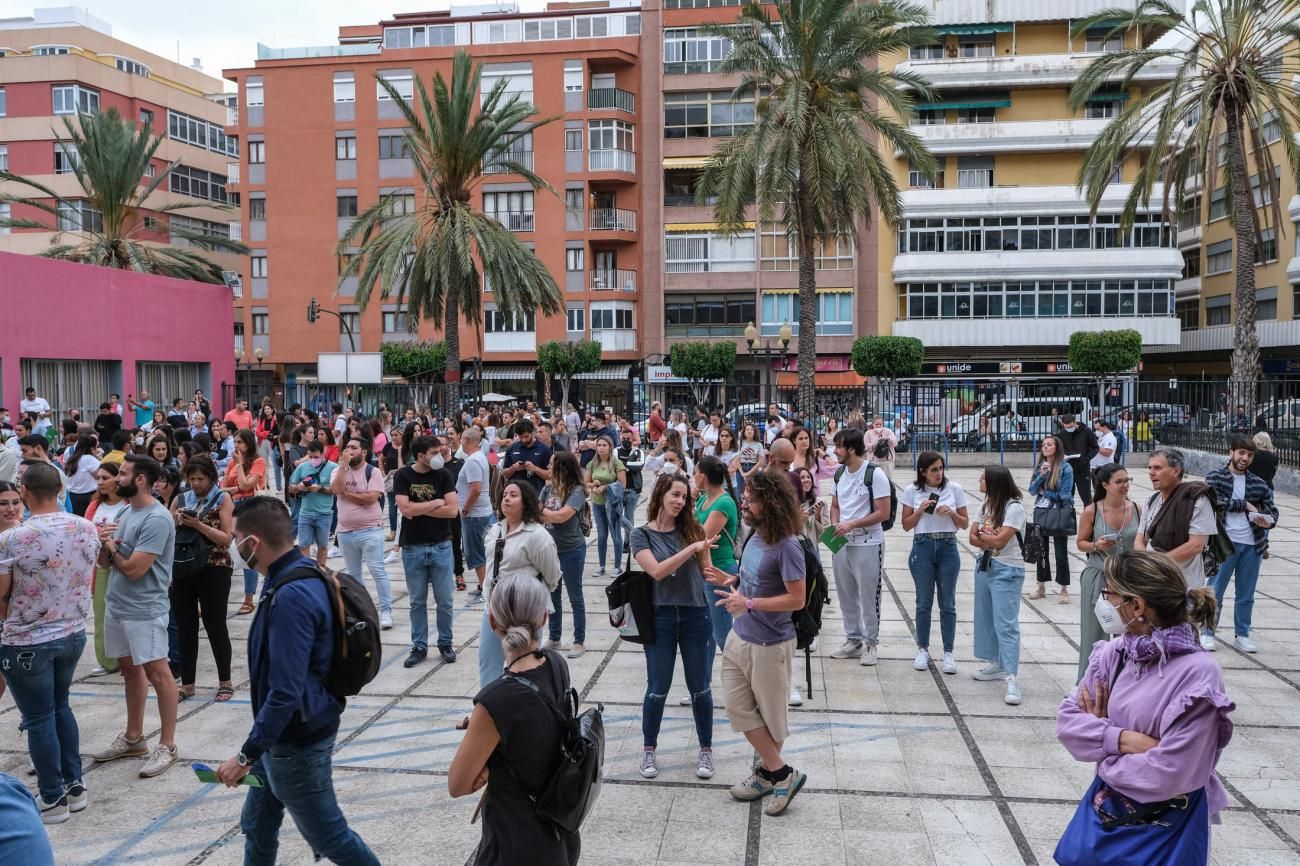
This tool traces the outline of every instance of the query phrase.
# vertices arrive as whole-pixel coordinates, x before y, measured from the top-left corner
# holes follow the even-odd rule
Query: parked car
[[[1003,441],[1024,441],[1037,440],[1057,430],[1057,418],[1060,414],[1071,413],[1079,420],[1090,418],[1092,411],[1091,401],[1085,397],[1054,396],[1050,397],[1026,397],[1015,399],[1004,398],[987,402],[951,423],[946,430],[950,444],[965,447],[975,447],[978,443],[981,419],[987,418],[993,438],[1002,437]],[[1007,414],[1014,409],[1014,417]]]
[[[1109,412],[1105,417],[1113,426],[1118,424],[1124,412],[1129,412],[1135,423],[1144,412],[1146,414],[1153,428],[1170,428],[1186,426],[1190,423],[1192,413],[1189,405],[1147,402],[1120,408]]]

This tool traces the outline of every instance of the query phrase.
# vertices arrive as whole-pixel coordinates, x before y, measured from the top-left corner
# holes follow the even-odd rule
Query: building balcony
[[[927,218],[999,216],[1050,216],[1091,213],[1090,205],[1075,186],[1020,186],[919,189],[903,190],[902,197],[905,214],[908,219]],[[1122,211],[1126,199],[1132,188],[1131,184],[1113,184],[1108,186],[1098,207],[1098,213],[1118,213]],[[1152,192],[1151,207],[1139,211],[1145,213],[1159,213],[1163,192],[1163,184],[1156,184]]]
[[[635,329],[593,329],[591,332],[593,341],[600,343],[604,351],[635,351],[637,347],[637,337]]]
[[[1104,250],[1003,251],[899,254],[894,260],[893,275],[897,283],[964,281],[1092,279],[1179,279],[1183,271],[1183,258],[1177,250],[1168,248],[1120,248]]]
[[[535,211],[508,211],[487,214],[512,232],[533,232],[535,228]]]
[[[1191,297],[1199,297],[1202,286],[1202,277],[1198,276],[1176,280],[1174,283],[1175,296],[1178,298]]]
[[[588,286],[590,291],[597,292],[619,292],[634,293],[637,288],[637,271],[629,269],[593,269],[588,272]]]
[[[1229,324],[1183,331],[1170,343],[1148,346],[1144,337],[1144,352],[1160,353],[1199,352],[1208,351],[1231,352],[1235,346],[1234,326]],[[1279,321],[1259,321],[1256,325],[1260,348],[1274,348],[1293,347],[1300,344],[1300,319]]]
[[[595,88],[588,91],[587,106],[588,110],[619,110],[630,114],[634,113],[635,98],[633,93],[617,88]]]
[[[1300,255],[1288,261],[1287,270],[1288,281],[1293,284],[1300,283]]]
[[[897,71],[920,75],[936,89],[953,88],[973,88],[997,86],[1005,88],[1071,86],[1100,54],[1082,53],[1041,54],[974,58],[949,58],[907,61],[897,67]],[[1175,63],[1153,62],[1145,66],[1134,80],[1141,85],[1172,80],[1177,68]]]
[[[935,156],[1022,152],[1083,151],[1092,145],[1110,121],[1106,119],[1051,120],[929,125],[914,125],[909,127]],[[1139,147],[1151,145],[1153,139],[1149,136],[1133,144]]]
[[[1062,347],[1069,344],[1071,334],[1080,331],[1096,331],[1120,329],[1132,329],[1141,333],[1144,350],[1163,345],[1178,345],[1180,323],[1176,317],[1147,317],[1089,317],[932,319],[912,319],[894,321],[893,335],[919,338],[928,347],[959,348],[989,345],[990,334],[1015,334],[1016,345]]]
[[[1203,227],[1198,223],[1185,228],[1179,227],[1176,239],[1177,246],[1181,249],[1192,247],[1200,244],[1202,239],[1203,231]]]
[[[618,149],[594,149],[589,152],[589,170],[593,172],[616,172],[634,174],[636,170],[636,161],[634,152]]]
[[[588,223],[588,229],[593,232],[634,234],[637,229],[637,213],[632,210],[609,208],[599,208],[587,211]]]
[[[534,160],[533,162],[534,150],[515,151],[484,158],[482,170],[483,174],[501,174],[512,173],[512,169],[502,163],[507,162],[513,163],[528,171],[533,171]]]

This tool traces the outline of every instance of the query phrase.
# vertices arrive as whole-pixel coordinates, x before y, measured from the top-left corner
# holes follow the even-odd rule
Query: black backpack
[[[890,508],[888,517],[879,524],[883,532],[891,529],[895,523],[898,509],[898,502],[896,489],[891,482],[890,486]],[[864,477],[866,478],[869,498],[874,502],[875,497],[872,483],[875,469],[879,467],[875,464],[868,462],[866,468]],[[833,478],[833,484],[837,485],[846,470],[846,466],[841,465],[836,471]]]
[[[823,608],[830,600],[827,581],[817,548],[807,537],[799,535],[799,543],[804,555],[805,571],[805,602],[803,608],[792,614],[796,635],[796,649],[803,650],[809,648],[819,635]]]
[[[172,575],[173,579],[193,577],[207,565],[210,555],[211,545],[197,529],[185,526],[178,526],[175,535]],[[215,498],[210,494],[200,505],[196,515],[201,518],[220,503],[224,494],[218,489],[214,488]]]
[[[333,612],[334,645],[329,672],[323,683],[333,696],[340,699],[359,694],[362,688],[375,678],[380,669],[382,655],[378,612],[369,593],[361,582],[345,572],[320,569],[313,564],[310,568],[298,568],[269,591],[264,607],[268,602],[273,606],[275,593],[286,584],[298,580],[316,577],[324,582]],[[267,649],[264,641],[263,652]]]

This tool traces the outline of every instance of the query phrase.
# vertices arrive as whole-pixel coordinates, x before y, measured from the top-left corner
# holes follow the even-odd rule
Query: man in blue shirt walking
[[[264,782],[264,787],[250,787],[241,814],[246,866],[276,863],[279,831],[286,809],[315,854],[338,864],[377,866],[381,862],[348,824],[338,804],[332,782],[332,752],[345,702],[331,695],[325,685],[333,653],[333,614],[325,583],[317,578],[297,579],[303,571],[317,566],[295,547],[295,535],[287,507],[274,497],[256,497],[236,518],[234,534],[238,552],[249,566],[266,575],[263,594],[248,636],[251,706],[256,719],[239,753],[219,766],[218,778],[232,788],[251,772]],[[271,603],[264,603],[272,590],[275,594]]]

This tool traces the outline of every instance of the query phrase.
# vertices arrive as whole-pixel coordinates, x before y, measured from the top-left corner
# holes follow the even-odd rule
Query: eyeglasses
[[[1100,596],[1109,601],[1112,595],[1121,601],[1128,599],[1130,597],[1113,590],[1106,588],[1100,589]]]

